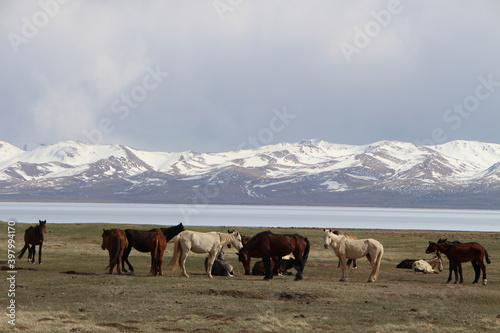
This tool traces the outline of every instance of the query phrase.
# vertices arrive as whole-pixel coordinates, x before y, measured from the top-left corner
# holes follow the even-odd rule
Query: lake
[[[6,221],[12,219],[19,222],[37,223],[39,219],[52,223],[110,223],[172,225],[182,222],[185,226],[272,227],[295,227],[380,229],[429,230],[482,231],[500,232],[500,211],[488,210],[411,209],[300,206],[248,206],[226,205],[180,205],[158,204],[70,203],[34,203],[0,202],[0,220]]]

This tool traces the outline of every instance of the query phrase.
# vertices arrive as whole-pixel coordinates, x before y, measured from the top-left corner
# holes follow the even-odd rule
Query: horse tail
[[[382,244],[380,244],[380,248],[376,258],[374,262],[374,272],[375,272],[374,276],[377,277],[379,273],[380,266],[383,254],[384,254],[384,249]]]
[[[486,250],[485,251],[485,256],[487,264],[491,264],[491,261],[488,254]]]
[[[18,254],[18,257],[16,258],[21,259],[26,251],[29,247],[29,246],[27,243],[23,248]]]
[[[114,247],[115,252],[114,255],[113,259],[112,259],[107,267],[107,268],[111,267],[115,267],[117,265],[118,259],[120,252],[121,243],[118,239],[116,246],[117,247]]]
[[[308,257],[310,250],[310,243],[308,239],[306,238],[305,237],[306,247],[304,253],[302,257],[303,264],[305,265],[308,259]]]
[[[180,261],[182,248],[179,240],[178,238],[176,242],[175,242],[173,255],[171,261],[170,260],[171,269],[174,270],[180,265]]]

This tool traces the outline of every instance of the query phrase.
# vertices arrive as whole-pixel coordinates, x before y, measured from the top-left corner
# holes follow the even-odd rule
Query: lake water
[[[500,232],[500,211],[484,210],[402,209],[378,208],[328,207],[294,206],[244,206],[222,205],[187,205],[141,204],[79,203],[22,203],[0,202],[0,220],[6,221],[12,219],[19,222],[37,223],[39,219],[52,223],[107,223],[150,224],[170,226],[182,222],[185,226],[272,227],[288,227],[345,228],[362,228],[385,229],[478,231],[489,231]]]

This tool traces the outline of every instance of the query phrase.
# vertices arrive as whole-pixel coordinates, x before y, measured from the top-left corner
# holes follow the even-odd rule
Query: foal
[[[42,262],[41,258],[42,254],[42,248],[44,239],[44,235],[46,230],[46,221],[39,220],[39,224],[35,227],[31,226],[27,229],[25,231],[24,237],[25,245],[21,251],[19,252],[18,257],[20,259],[22,258],[26,250],[28,250],[28,262],[35,263],[36,245],[39,245],[39,256],[38,263],[41,264]]]

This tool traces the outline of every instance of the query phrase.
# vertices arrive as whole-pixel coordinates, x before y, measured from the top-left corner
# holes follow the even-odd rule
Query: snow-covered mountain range
[[[334,144],[319,140],[310,140],[298,143],[284,143],[246,150],[217,153],[176,152],[147,152],[120,145],[96,145],[70,141],[39,147],[30,151],[24,151],[6,142],[0,142],[0,200],[144,202],[198,204],[218,203],[223,204],[272,204],[407,207],[440,207],[500,209],[500,145],[470,141],[454,141],[434,146],[426,146],[394,141],[383,141],[365,145],[350,145]]]

